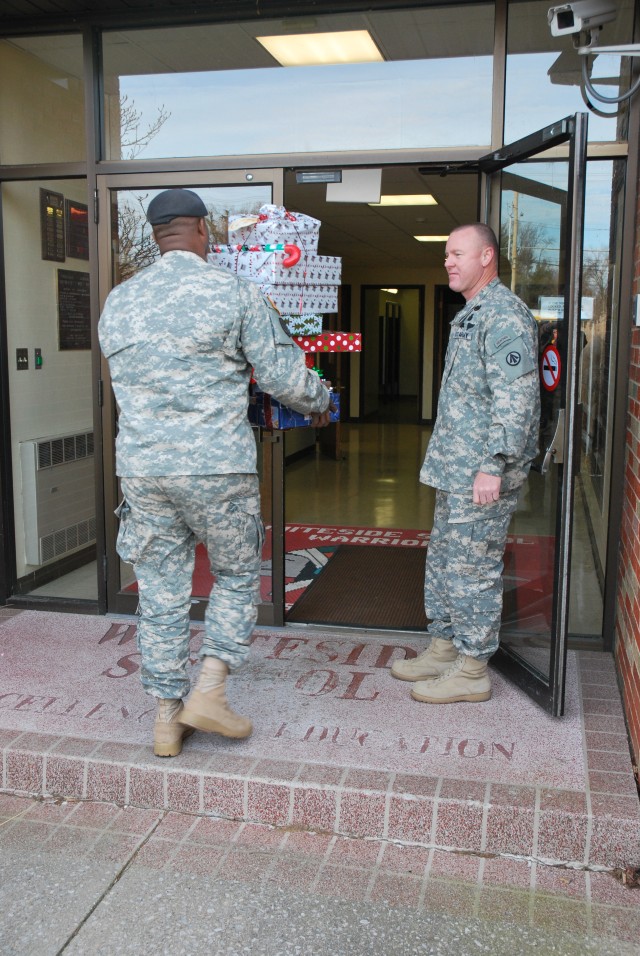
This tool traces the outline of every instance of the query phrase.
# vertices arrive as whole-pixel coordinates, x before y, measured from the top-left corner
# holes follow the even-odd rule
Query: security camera
[[[578,0],[548,9],[547,16],[552,36],[562,36],[601,29],[602,25],[615,19],[617,13],[615,4],[609,0]]]

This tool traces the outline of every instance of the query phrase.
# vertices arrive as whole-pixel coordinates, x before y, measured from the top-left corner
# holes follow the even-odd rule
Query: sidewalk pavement
[[[260,956],[420,956],[469,956],[483,953],[497,956],[629,956],[636,953],[640,925],[637,890],[626,889],[607,873],[546,868],[519,860],[472,854],[455,854],[380,840],[370,840],[187,814],[82,801],[42,800],[0,794],[0,950],[4,956],[237,956],[245,952]]]
[[[0,947],[6,953],[201,952],[240,953],[256,931],[271,934],[265,953],[324,952],[313,933],[327,929],[326,952],[438,952],[457,935],[485,933],[486,952],[502,953],[491,933],[517,927],[510,952],[526,952],[530,943],[568,933],[562,948],[538,949],[538,953],[588,952],[593,939],[603,954],[608,939],[632,943],[640,937],[640,891],[621,884],[622,874],[640,865],[640,812],[612,659],[607,654],[570,653],[566,717],[555,721],[497,673],[492,675],[494,694],[489,703],[431,707],[411,701],[407,684],[389,678],[392,660],[423,645],[420,635],[257,628],[249,666],[228,684],[231,704],[254,718],[255,734],[245,742],[194,734],[178,759],[162,760],[150,752],[154,705],[140,690],[133,620],[0,609],[0,743],[3,755],[0,806],[0,851],[4,856],[3,921],[11,946]],[[338,946],[331,932],[366,925],[362,938]],[[157,916],[168,907],[185,935],[176,949],[171,922]],[[191,655],[196,662],[200,634],[194,629]],[[302,912],[315,943],[307,947]],[[197,926],[192,926],[188,900],[192,899]],[[237,899],[248,922],[237,916]]]

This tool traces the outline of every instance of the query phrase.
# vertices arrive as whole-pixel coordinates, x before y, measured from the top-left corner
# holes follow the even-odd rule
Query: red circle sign
[[[550,392],[555,390],[559,384],[561,372],[561,361],[559,351],[555,346],[550,344],[545,347],[542,354],[540,362],[540,375],[542,384],[545,389]]]

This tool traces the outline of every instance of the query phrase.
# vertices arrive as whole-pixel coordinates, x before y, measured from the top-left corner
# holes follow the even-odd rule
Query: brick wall
[[[625,486],[621,533],[616,625],[616,655],[631,741],[636,764],[640,761],[640,328],[632,327],[631,342],[625,459]],[[640,185],[639,181],[636,220],[635,274],[634,293],[640,293]]]

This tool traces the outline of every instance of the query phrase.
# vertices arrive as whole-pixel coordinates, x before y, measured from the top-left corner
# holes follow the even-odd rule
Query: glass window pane
[[[510,2],[508,17],[508,49],[506,79],[505,124],[504,142],[512,142],[567,115],[587,109],[580,91],[582,57],[574,49],[572,36],[552,37],[546,14],[552,4],[535,0],[526,2]],[[611,55],[600,55],[595,58],[592,77],[596,90],[607,96],[616,96],[628,88],[630,58]],[[633,0],[619,0],[616,20],[603,26],[599,44],[608,45],[632,42]],[[589,111],[589,141],[622,141],[626,139],[627,107],[623,106],[618,117],[604,118]],[[616,107],[602,105],[602,112],[615,113]],[[602,86],[596,78],[603,79]]]
[[[163,189],[157,188],[145,188],[142,184],[140,188],[113,189],[110,193],[112,233],[111,246],[113,251],[111,268],[113,285],[123,282],[159,258],[159,251],[146,218],[148,203]],[[272,201],[272,185],[267,183],[257,184],[190,186],[202,199],[208,211],[207,224],[213,242],[228,243],[228,221],[241,214],[257,213],[261,206]],[[266,531],[260,579],[260,604],[273,603],[272,566],[272,542],[271,529],[273,524],[271,490],[271,444],[258,442],[258,429],[253,429],[256,440],[262,516]],[[204,544],[198,543],[192,585],[192,599],[194,603],[207,600],[214,582]],[[137,584],[133,567],[120,558],[118,588],[123,592],[137,593]]]
[[[483,5],[331,15],[308,20],[267,21],[110,33],[103,37],[107,158],[161,157],[410,148],[490,144],[493,50],[493,5]],[[255,37],[287,33],[352,31],[367,30],[383,55],[382,62],[281,67]]]
[[[570,632],[582,636],[601,636],[603,620],[603,583],[606,564],[607,530],[610,499],[611,456],[619,305],[618,271],[614,266],[620,260],[623,213],[625,166],[623,161],[592,161],[587,164],[585,212],[585,234],[582,295],[584,304],[581,331],[580,383],[581,425],[580,467],[576,482],[575,518],[571,568],[572,582],[570,617]]]
[[[17,581],[16,593],[97,600],[95,480],[87,228],[87,189],[85,180],[58,180],[49,182],[15,182],[2,184],[2,200],[9,366],[15,538]]]
[[[4,164],[26,164],[78,161],[84,160],[86,152],[85,135],[82,38],[78,35],[58,35],[42,37],[34,36],[0,41],[0,161]]]
[[[113,190],[111,194],[111,213],[114,232],[112,239],[113,256],[112,263],[112,281],[114,285],[131,277],[140,269],[152,264],[160,255],[149,224],[146,218],[146,210],[150,202],[164,188],[141,188]],[[204,186],[192,187],[202,199],[208,209],[207,224],[212,242],[228,243],[228,221],[241,215],[257,214],[261,206],[272,201],[272,188],[270,184],[239,185]]]
[[[564,294],[567,277],[565,232],[569,184],[569,163],[562,160],[550,162],[520,162],[502,173],[501,235],[501,278],[529,307],[538,321],[540,349],[553,343],[564,358],[566,354],[566,327],[563,322],[548,319]],[[558,513],[558,466],[553,464],[545,475],[532,470],[520,496],[517,510],[512,521],[505,557],[505,586],[502,643],[522,657],[547,679],[550,673],[550,647],[554,629],[553,602],[556,550],[561,517]],[[550,392],[541,389],[540,448],[547,448],[554,432],[562,399],[561,388]]]

